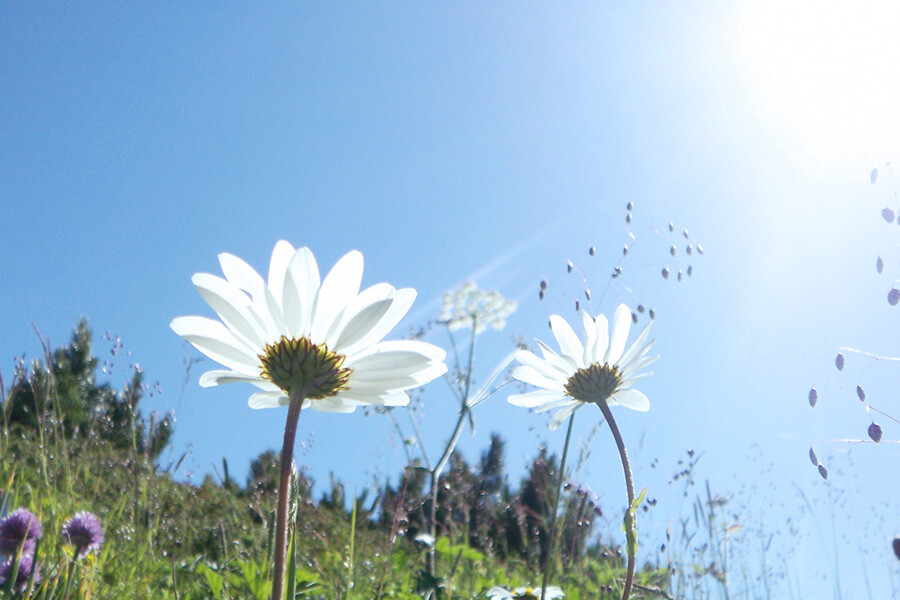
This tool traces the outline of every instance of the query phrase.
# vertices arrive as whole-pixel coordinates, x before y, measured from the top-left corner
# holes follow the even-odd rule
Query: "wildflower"
[[[99,550],[105,540],[100,521],[96,515],[85,511],[76,514],[64,524],[61,533],[62,537],[75,548],[75,558],[80,560],[88,555],[91,551]]]
[[[445,373],[444,350],[420,341],[380,341],[408,311],[417,293],[411,288],[397,289],[383,282],[359,292],[363,268],[363,256],[355,250],[342,257],[322,282],[314,256],[308,248],[294,249],[290,242],[278,241],[271,258],[267,282],[244,261],[226,252],[218,256],[225,278],[199,272],[191,279],[204,299],[218,314],[222,321],[193,316],[175,318],[170,328],[209,357],[230,369],[205,372],[199,382],[204,387],[236,382],[249,382],[261,390],[248,398],[251,408],[268,408],[288,405],[291,392],[303,397],[303,406],[323,411],[349,413],[361,405],[400,406],[410,402],[404,390],[417,387]]]
[[[601,315],[594,319],[583,311],[582,318],[585,342],[581,342],[565,319],[557,315],[550,316],[551,328],[560,348],[559,354],[538,340],[543,359],[528,350],[517,351],[516,358],[521,364],[511,372],[515,379],[542,389],[528,393],[511,395],[508,400],[515,405],[534,409],[538,412],[556,409],[549,428],[554,429],[577,410],[587,404],[620,405],[634,410],[645,411],[649,410],[649,401],[645,395],[632,387],[636,381],[650,373],[637,374],[639,370],[655,361],[659,356],[646,356],[654,341],[647,342],[649,324],[626,349],[626,343],[632,321],[630,309],[623,304],[616,309],[610,331],[605,315]]]
[[[15,555],[21,546],[23,555],[31,555],[34,551],[36,542],[42,535],[42,528],[38,518],[25,508],[18,508],[0,519],[0,555],[11,556]]]
[[[444,294],[439,317],[439,321],[447,325],[448,329],[452,331],[460,329],[473,328],[476,335],[482,332],[489,326],[497,331],[505,327],[506,320],[517,308],[517,303],[513,300],[505,298],[496,291],[487,292],[478,288],[474,282],[468,281],[453,293],[449,292]],[[541,298],[547,286],[546,281],[541,281]]]
[[[13,587],[20,592],[24,591],[32,574],[32,565],[34,568],[34,584],[39,583],[41,579],[39,563],[35,563],[31,554],[24,554],[19,558],[17,569],[13,581]],[[15,557],[10,557],[0,565],[0,587],[6,586],[11,576],[11,572],[15,561]]]
[[[535,588],[528,586],[524,587],[517,587],[511,592],[502,587],[494,587],[487,591],[487,597],[496,600],[540,600],[542,592],[542,587]],[[548,586],[544,594],[544,600],[553,600],[564,597],[562,590],[556,586]]]

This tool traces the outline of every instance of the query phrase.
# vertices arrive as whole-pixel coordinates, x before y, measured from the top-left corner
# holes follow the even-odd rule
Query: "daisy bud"
[[[818,398],[817,391],[815,387],[811,388],[808,396],[808,400],[811,407],[815,407]]]
[[[873,422],[868,428],[868,434],[871,439],[876,443],[880,443],[882,436],[882,429],[877,423]]]
[[[895,217],[895,213],[891,209],[886,207],[881,211],[881,215],[884,220],[888,223],[892,223]]]
[[[891,306],[896,306],[900,300],[900,291],[896,288],[892,288],[888,295],[888,301]]]
[[[843,355],[840,353],[838,353],[835,359],[835,365],[838,370],[841,371],[843,370],[845,362]]]

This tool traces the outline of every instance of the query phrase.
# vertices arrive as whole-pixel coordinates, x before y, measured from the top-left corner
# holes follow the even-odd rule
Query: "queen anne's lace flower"
[[[342,257],[322,281],[314,256],[308,248],[295,249],[289,242],[279,241],[273,250],[267,280],[235,255],[221,254],[219,259],[225,278],[199,272],[192,279],[201,296],[217,313],[221,321],[195,316],[174,318],[171,328],[209,357],[228,368],[206,372],[200,377],[200,385],[206,387],[235,382],[251,383],[262,390],[250,396],[249,405],[255,409],[288,405],[290,393],[302,395],[305,407],[331,412],[352,412],[360,405],[400,406],[410,402],[405,390],[418,387],[446,372],[444,350],[420,341],[381,341],[408,311],[417,293],[411,288],[397,289],[383,282],[360,291],[364,257],[355,250]]]
[[[505,298],[496,291],[487,292],[478,288],[474,282],[468,281],[461,286],[455,293],[448,292],[444,294],[438,320],[446,325],[451,331],[469,328],[473,328],[476,335],[490,327],[496,330],[501,330],[505,326],[506,320],[517,308],[516,301]]]
[[[585,342],[580,340],[566,320],[556,314],[550,317],[551,328],[560,348],[559,354],[538,340],[542,358],[527,350],[520,350],[515,355],[520,364],[511,373],[515,379],[542,389],[524,394],[511,395],[508,401],[515,405],[534,409],[538,412],[557,410],[551,419],[550,428],[554,429],[585,404],[605,402],[609,406],[619,405],[639,411],[647,411],[650,403],[644,394],[633,388],[635,382],[651,373],[637,373],[643,368],[656,360],[659,356],[646,356],[655,341],[648,342],[649,324],[626,349],[626,344],[632,321],[631,311],[624,303],[615,310],[611,330],[605,316],[601,315],[594,319],[585,312],[581,314]]]

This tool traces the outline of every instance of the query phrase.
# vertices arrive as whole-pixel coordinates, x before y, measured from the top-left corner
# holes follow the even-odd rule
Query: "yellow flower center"
[[[329,351],[325,344],[315,344],[306,338],[295,339],[282,336],[280,340],[265,347],[263,354],[259,355],[262,365],[261,376],[271,381],[285,392],[299,391],[306,399],[320,399],[335,395],[347,386],[352,370],[342,367],[346,356]]]
[[[522,600],[527,600],[536,599],[537,597],[533,588],[529,587],[525,587],[524,595],[520,598],[522,598]]]
[[[618,367],[605,364],[594,363],[588,368],[580,369],[568,379],[564,389],[567,394],[574,399],[582,402],[599,404],[606,401],[617,389],[622,382],[622,377]]]

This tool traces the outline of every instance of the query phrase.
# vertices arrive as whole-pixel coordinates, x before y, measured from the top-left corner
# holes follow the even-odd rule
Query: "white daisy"
[[[357,250],[344,255],[321,282],[316,260],[309,248],[295,248],[287,241],[279,241],[272,252],[267,282],[244,261],[228,253],[218,255],[225,278],[203,273],[194,274],[192,281],[201,295],[222,321],[196,316],[180,317],[171,321],[171,328],[207,356],[228,369],[208,371],[201,376],[199,385],[206,387],[235,382],[251,383],[261,390],[248,398],[251,408],[267,408],[288,405],[290,392],[304,397],[303,406],[330,412],[352,412],[360,405],[400,406],[410,402],[405,390],[418,387],[447,372],[444,350],[421,341],[381,341],[409,310],[417,293],[411,288],[397,289],[383,282],[360,291],[364,259]]]
[[[494,587],[487,591],[487,597],[496,600],[540,600],[542,591],[542,587],[517,587],[512,592],[502,587]],[[560,588],[556,586],[548,586],[544,596],[545,600],[553,600],[563,598],[564,594]]]
[[[648,342],[649,324],[626,349],[626,344],[632,321],[630,308],[623,304],[615,310],[611,331],[605,316],[601,315],[594,319],[586,312],[582,312],[584,344],[578,337],[565,319],[557,315],[550,316],[550,325],[561,351],[555,352],[538,340],[543,359],[528,350],[519,350],[515,357],[520,364],[511,373],[515,379],[542,389],[524,394],[511,395],[508,401],[515,405],[534,409],[538,412],[558,409],[551,419],[550,428],[555,429],[578,409],[588,403],[599,404],[603,402],[610,406],[619,405],[639,411],[647,411],[650,403],[645,395],[632,387],[637,380],[650,374],[637,372],[656,360],[659,356],[646,356],[655,340]]]

